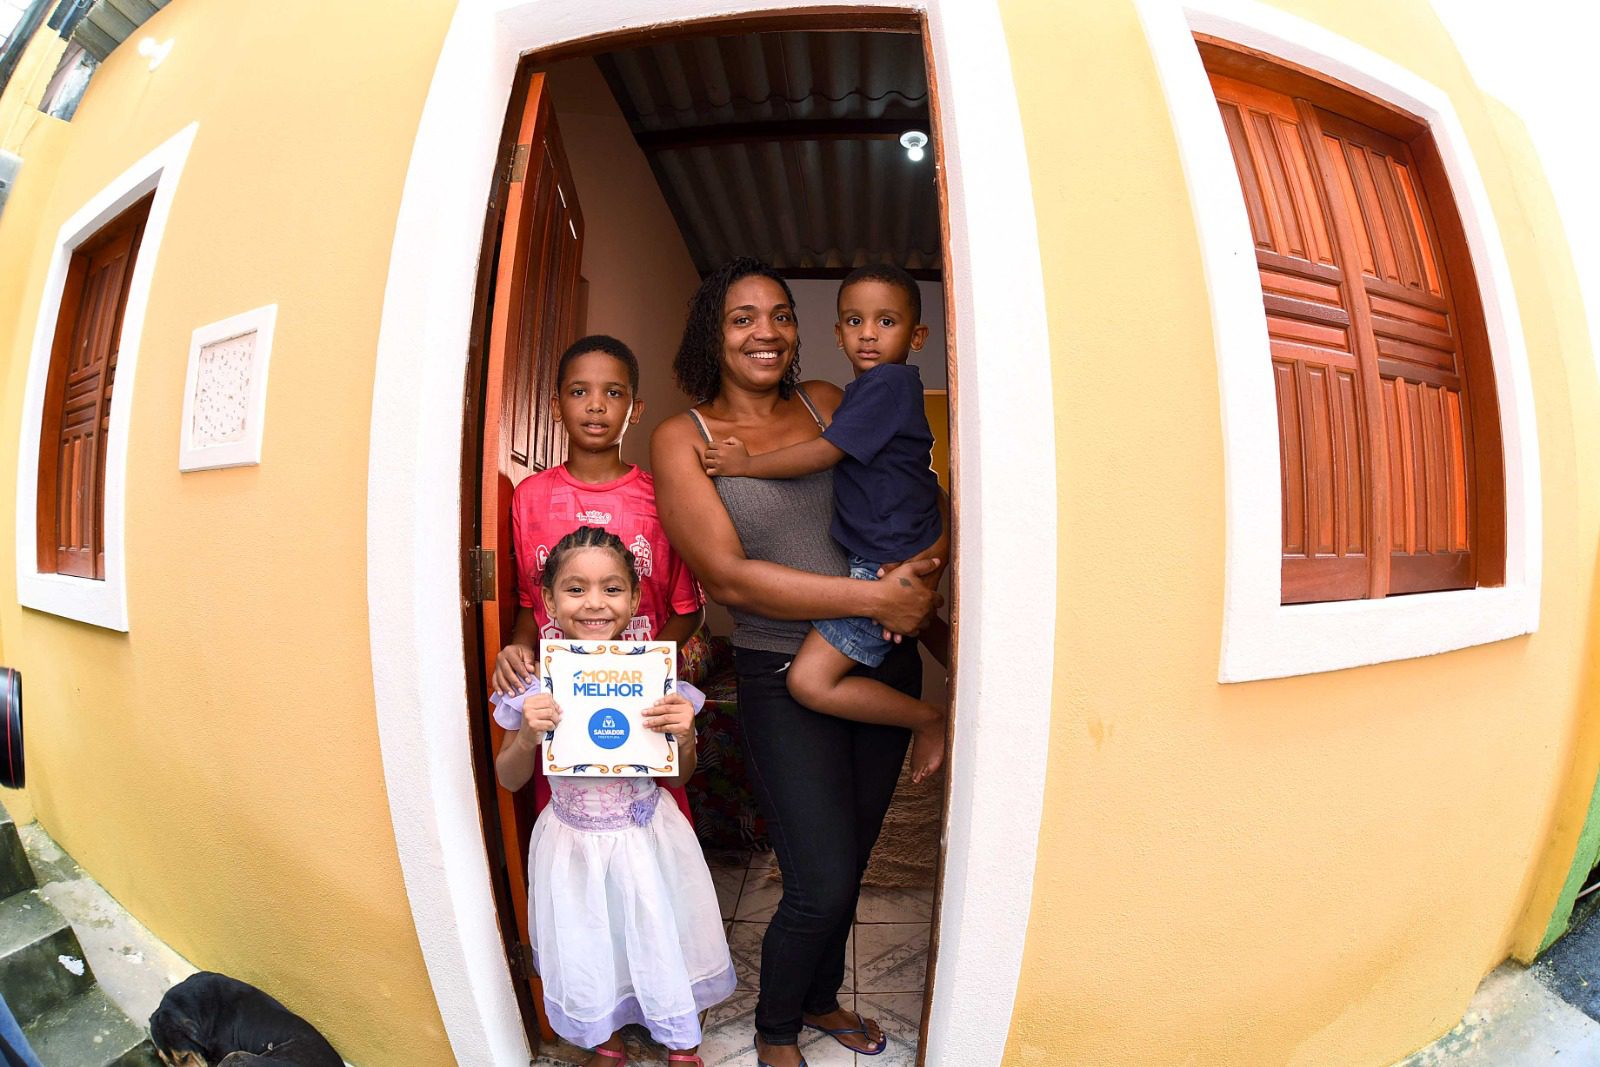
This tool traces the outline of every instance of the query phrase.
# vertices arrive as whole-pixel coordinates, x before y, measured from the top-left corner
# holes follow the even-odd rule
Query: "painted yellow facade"
[[[146,32],[177,44],[156,72],[130,46],[117,50],[98,72],[71,124],[37,115],[12,147],[27,159],[0,224],[0,363],[5,401],[0,421],[0,500],[12,515],[19,416],[29,348],[51,245],[62,222],[129,165],[192,121],[200,123],[161,250],[134,388],[128,474],[129,634],[119,634],[17,607],[11,520],[0,525],[0,625],[6,654],[26,670],[31,808],[63,846],[135,915],[194,963],[261,984],[316,1022],[354,1063],[432,1065],[452,1062],[425,970],[399,870],[376,738],[366,604],[365,507],[373,358],[393,224],[418,115],[452,8],[448,3],[385,5],[381,19],[361,5],[261,2],[220,4],[179,0],[149,21]],[[177,468],[178,430],[190,332],[205,323],[276,301],[279,311],[263,465],[181,476]]]
[[[1027,137],[1043,254],[1055,375],[1060,513],[1059,634],[1049,773],[1028,942],[1006,1060],[1020,1064],[1387,1064],[1455,1024],[1480,978],[1509,953],[1535,949],[1569,862],[1594,779],[1594,644],[1597,406],[1593,367],[1565,246],[1539,236],[1558,231],[1537,161],[1511,118],[1482,99],[1428,4],[1300,1],[1278,5],[1411,68],[1450,94],[1476,152],[1510,258],[1532,363],[1543,474],[1545,588],[1538,634],[1434,657],[1321,675],[1223,686],[1216,679],[1224,587],[1223,466],[1216,359],[1190,204],[1164,99],[1132,5],[1015,3],[1002,4]],[[1116,92],[1073,93],[1071,85],[1116,86]]]
[[[103,65],[72,124],[31,113],[16,99],[49,73],[57,43],[42,34],[0,106],[0,138],[27,159],[0,232],[0,660],[27,669],[31,789],[5,800],[24,820],[31,813],[132,912],[192,961],[263,985],[321,1026],[354,1064],[453,1064],[402,882],[376,736],[368,630],[365,510],[374,354],[396,212],[419,116],[454,4],[348,4],[174,0],[146,29],[177,44],[156,72],[128,47]],[[1600,765],[1596,550],[1600,535],[1600,398],[1569,257],[1535,155],[1515,117],[1480,94],[1426,0],[1285,0],[1280,6],[1388,57],[1448,91],[1470,138],[1507,247],[1532,365],[1543,479],[1543,609],[1537,634],[1435,657],[1305,677],[1223,686],[1216,681],[1224,580],[1223,461],[1217,364],[1191,206],[1156,68],[1131,1],[1001,0],[1035,191],[1053,357],[1060,512],[1054,717],[1032,910],[1007,1064],[1386,1064],[1453,1026],[1481,977],[1508,954],[1530,958],[1557,902]],[[12,514],[23,382],[51,244],[61,223],[136,158],[195,120],[201,128],[176,194],[138,362],[128,473],[129,634],[101,630],[17,606]],[[194,327],[268,302],[279,305],[263,465],[180,476],[175,455],[189,333]]]

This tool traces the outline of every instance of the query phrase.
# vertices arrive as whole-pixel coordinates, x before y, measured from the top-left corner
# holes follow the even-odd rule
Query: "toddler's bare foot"
[[[942,768],[945,750],[947,721],[943,716],[934,721],[913,731],[911,754],[912,777],[913,783],[919,783]]]

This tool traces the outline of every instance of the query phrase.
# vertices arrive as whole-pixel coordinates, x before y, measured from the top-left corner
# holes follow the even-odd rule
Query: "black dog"
[[[341,1067],[344,1060],[315,1028],[264,992],[244,982],[213,972],[198,972],[169,990],[148,1022],[152,1041],[163,1063],[177,1067]]]

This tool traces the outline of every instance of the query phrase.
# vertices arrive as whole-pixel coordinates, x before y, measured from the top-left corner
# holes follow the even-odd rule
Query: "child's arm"
[[[515,792],[527,783],[535,771],[538,746],[549,731],[555,728],[562,714],[550,694],[540,693],[528,697],[522,705],[523,722],[520,728],[506,733],[495,762],[497,777],[501,786],[509,791]]]
[[[677,642],[681,652],[682,645],[699,629],[704,620],[705,610],[703,605],[687,613],[670,615],[660,628],[656,635],[657,640]]]
[[[539,636],[536,614],[531,608],[521,607],[518,612],[510,641],[503,647],[497,656],[492,682],[494,692],[509,696],[520,693],[537,674],[534,648]]]
[[[743,442],[738,437],[729,437],[720,442],[711,442],[706,446],[703,462],[706,474],[715,477],[750,477],[764,479],[782,479],[799,477],[833,468],[846,453],[822,437],[751,457]]]
[[[661,784],[667,786],[683,786],[692,776],[697,766],[697,750],[694,720],[696,712],[694,705],[682,695],[674,692],[663,697],[644,712],[643,721],[646,727],[657,732],[673,734],[677,741],[680,764],[680,774],[670,779],[661,779]]]

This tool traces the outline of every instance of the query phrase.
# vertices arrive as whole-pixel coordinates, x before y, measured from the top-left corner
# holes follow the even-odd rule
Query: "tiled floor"
[[[809,1030],[802,1032],[801,1049],[810,1067],[911,1067],[916,1061],[932,910],[933,890],[865,888],[862,893],[847,953],[846,979],[840,995],[841,1005],[878,1019],[891,1041],[882,1056],[858,1057],[828,1036]],[[754,1014],[762,937],[782,892],[770,853],[708,855],[738,979],[735,995],[706,1013],[701,1055],[709,1067],[754,1067]],[[561,1067],[584,1060],[582,1051],[563,1046],[547,1050],[537,1063]],[[629,1040],[631,1062],[665,1063],[665,1053],[642,1041]]]

